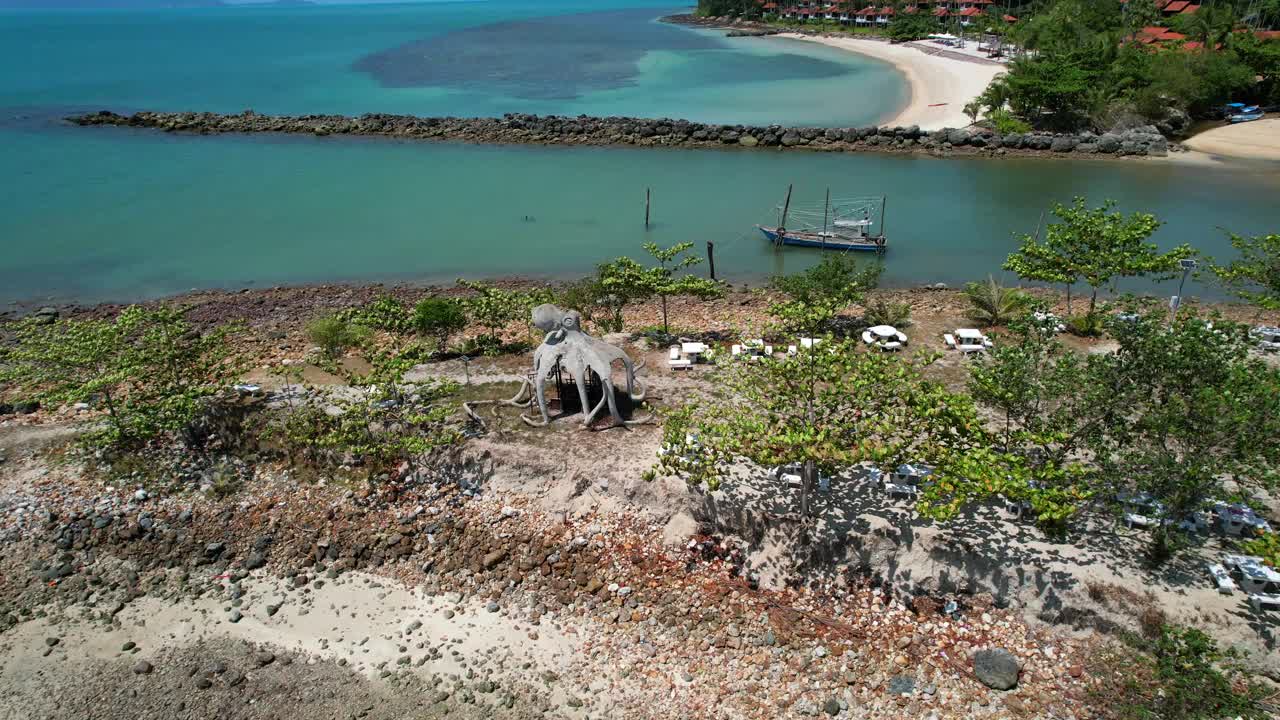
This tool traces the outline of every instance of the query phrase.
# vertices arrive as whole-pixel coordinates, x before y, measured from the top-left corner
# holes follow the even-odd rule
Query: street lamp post
[[[1170,303],[1170,310],[1169,327],[1171,328],[1176,317],[1176,313],[1180,306],[1186,280],[1189,275],[1198,265],[1195,259],[1187,258],[1179,260],[1179,264],[1182,269],[1182,274],[1177,294],[1172,297]]]

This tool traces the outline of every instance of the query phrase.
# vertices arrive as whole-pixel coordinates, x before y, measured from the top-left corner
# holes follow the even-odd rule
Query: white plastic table
[[[689,359],[696,361],[698,356],[705,353],[708,349],[704,343],[698,342],[681,342],[681,352],[691,358]]]

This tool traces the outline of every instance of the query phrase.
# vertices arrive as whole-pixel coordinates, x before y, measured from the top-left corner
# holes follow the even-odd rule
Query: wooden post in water
[[[709,266],[709,275],[711,280],[716,280],[715,266],[714,263],[714,242],[709,240],[706,243],[707,255]]]
[[[650,225],[650,207],[651,195],[650,188],[646,188],[645,215],[645,229],[648,230]]]

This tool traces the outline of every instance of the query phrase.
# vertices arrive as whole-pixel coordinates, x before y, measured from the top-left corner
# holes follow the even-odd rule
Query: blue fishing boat
[[[1265,112],[1257,105],[1246,106],[1242,103],[1230,103],[1225,107],[1227,120],[1231,123],[1236,123],[1247,122],[1261,119],[1265,116]]]
[[[883,231],[885,198],[856,198],[831,200],[829,189],[819,217],[816,204],[812,207],[797,206],[793,208],[791,204],[792,187],[789,186],[785,200],[780,209],[779,223],[775,226],[755,225],[765,238],[776,247],[789,246],[828,250],[885,253],[886,239]],[[792,227],[787,227],[790,221],[795,221]]]

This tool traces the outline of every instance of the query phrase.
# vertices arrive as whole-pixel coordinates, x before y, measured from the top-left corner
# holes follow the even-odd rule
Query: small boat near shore
[[[776,247],[789,246],[828,250],[884,253],[886,249],[886,238],[883,232],[885,197],[871,198],[855,198],[831,200],[829,188],[820,212],[816,206],[791,208],[791,198],[793,186],[789,186],[785,200],[780,208],[779,223],[775,226],[756,225],[757,229]],[[798,220],[799,227],[787,227],[789,220]]]
[[[1228,122],[1235,124],[1236,123],[1248,122],[1261,119],[1265,116],[1265,112],[1257,105],[1246,106],[1242,103],[1231,103],[1226,106],[1226,115]]]

